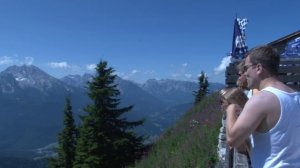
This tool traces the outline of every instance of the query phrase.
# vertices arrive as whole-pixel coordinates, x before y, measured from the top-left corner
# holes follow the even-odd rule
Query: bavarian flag
[[[245,56],[246,51],[247,53],[248,48],[245,42],[245,31],[246,25],[248,21],[247,19],[242,19],[236,18],[234,21],[233,42],[232,40],[232,50],[231,55],[233,59],[238,59],[236,60],[243,59]]]

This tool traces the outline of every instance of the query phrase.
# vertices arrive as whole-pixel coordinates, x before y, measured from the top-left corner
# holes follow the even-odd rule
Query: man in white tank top
[[[239,147],[244,140],[248,138],[251,133],[253,135],[254,145],[251,156],[252,164],[254,168],[268,167],[272,168],[277,167],[300,167],[300,93],[292,89],[281,82],[276,78],[279,67],[279,55],[271,46],[260,46],[249,51],[245,61],[245,70],[244,75],[246,75],[249,89],[259,89],[259,92],[249,99],[239,117],[235,114],[237,105],[233,104],[229,105],[226,110],[227,115],[226,132],[226,136],[229,146],[234,147]]]

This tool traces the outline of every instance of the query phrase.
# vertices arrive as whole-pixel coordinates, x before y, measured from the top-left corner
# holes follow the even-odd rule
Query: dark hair
[[[268,45],[262,45],[264,46],[259,46],[252,49],[245,55],[248,56],[249,56],[252,64],[256,64],[260,63],[267,71],[273,75],[277,75],[278,73],[279,65],[280,61],[280,57],[278,53],[275,49]]]

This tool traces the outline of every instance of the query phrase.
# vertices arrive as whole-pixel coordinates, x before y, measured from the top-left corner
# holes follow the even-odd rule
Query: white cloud
[[[0,65],[10,65],[15,64],[15,65],[19,64],[23,65],[24,64],[28,65],[32,65],[34,61],[34,58],[32,57],[26,57],[22,60],[18,59],[18,55],[14,56],[11,57],[9,56],[4,56],[0,57]]]
[[[184,68],[188,66],[188,63],[184,63],[183,62],[182,67],[184,67]]]
[[[96,67],[96,64],[88,64],[87,66],[86,64],[86,69],[90,71],[94,71]]]
[[[127,72],[119,72],[121,71],[116,72],[117,76],[121,77],[122,79],[131,80],[137,82],[141,82],[141,83],[151,78],[155,78],[155,72],[154,70],[150,70],[142,71],[137,69],[133,69]]]
[[[112,74],[119,76],[120,77],[124,75],[124,74],[118,71],[114,71],[114,73]]]
[[[188,65],[188,63],[183,63],[181,64],[176,66],[172,65],[171,64],[172,69],[174,69],[172,73],[171,71],[171,78],[176,78],[174,79],[182,80],[191,79],[193,77],[192,73],[190,73]]]
[[[192,74],[185,74],[184,76],[189,79],[192,78]]]
[[[3,56],[1,57],[0,58],[0,65],[2,65],[11,64],[15,62],[16,61],[12,58],[7,56]]]
[[[218,67],[214,68],[214,74],[216,75],[220,74],[220,73],[225,71],[226,67],[231,63],[231,56],[226,56],[228,57],[224,57],[221,62],[221,63]]]
[[[58,68],[67,69],[72,67],[66,62],[52,62],[48,64],[50,67],[54,68]]]
[[[25,61],[24,64],[28,65],[32,65],[34,61],[34,58],[32,57],[25,57]]]
[[[145,71],[144,74],[147,75],[151,75],[155,73],[155,71],[153,70],[147,70],[149,71]]]
[[[178,73],[173,73],[170,75],[174,78],[180,77],[182,75]]]
[[[113,73],[120,77],[127,80],[131,79],[135,76],[137,72],[140,72],[137,70],[132,70],[132,71],[128,73],[118,72],[120,71],[115,71],[115,73]]]
[[[137,73],[141,71],[134,69],[131,71],[132,76],[133,75]]]

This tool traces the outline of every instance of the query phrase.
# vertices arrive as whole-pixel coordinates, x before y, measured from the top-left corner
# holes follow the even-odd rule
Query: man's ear
[[[261,74],[263,71],[263,67],[259,62],[256,66],[257,74]]]

